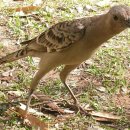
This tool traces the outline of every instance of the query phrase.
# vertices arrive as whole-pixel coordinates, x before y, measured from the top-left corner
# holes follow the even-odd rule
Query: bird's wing
[[[41,45],[47,48],[47,52],[51,52],[60,51],[64,50],[64,49],[80,40],[84,36],[85,30],[85,25],[83,21],[85,20],[81,19],[78,19],[80,20],[76,19],[78,20],[68,21],[61,22],[59,23],[54,25],[46,31],[40,34],[36,39],[37,42],[36,43]]]

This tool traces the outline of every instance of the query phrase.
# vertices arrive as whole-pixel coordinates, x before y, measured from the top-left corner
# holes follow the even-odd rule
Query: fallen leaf
[[[38,6],[42,4],[43,2],[43,0],[34,0],[33,5],[37,5]],[[44,1],[45,1],[46,0],[44,0]]]
[[[2,73],[2,76],[6,77],[11,75],[11,71],[12,72],[10,69],[9,71],[5,72]]]
[[[106,130],[104,129],[99,126],[93,126],[93,125],[89,127],[88,126],[87,130]]]
[[[99,112],[93,111],[89,113],[93,116],[100,117],[107,119],[114,120],[118,120],[122,118],[119,116],[114,115],[109,113],[103,112]]]
[[[45,7],[46,12],[52,13],[55,12],[55,9],[48,6]]]
[[[77,12],[79,13],[83,13],[83,7],[80,5],[79,4],[76,8]]]
[[[74,111],[66,109],[64,109],[64,112],[69,114],[73,114],[74,112]]]
[[[99,117],[92,117],[97,121],[102,122],[106,122],[110,123],[114,121],[112,120],[107,118]]]
[[[51,97],[48,95],[44,95],[39,92],[36,92],[33,94],[35,98],[40,100],[41,101],[52,101]]]
[[[65,111],[59,107],[58,106],[56,103],[57,102],[51,102],[46,105],[48,106],[54,110],[62,114],[65,114]]]
[[[34,109],[33,109],[29,107],[28,112],[28,113],[39,116],[46,116],[41,112],[39,112]],[[25,105],[21,103],[20,104],[19,108],[23,110],[27,109],[26,108],[26,105]]]
[[[13,79],[11,78],[13,77],[7,76],[5,77],[0,77],[0,81],[7,81],[7,82]]]
[[[31,12],[39,10],[41,7],[39,6],[27,6],[23,7],[13,8],[8,8],[9,11],[14,12],[14,11],[17,12],[23,12],[24,14],[31,13]]]
[[[25,121],[26,125],[28,125],[38,130],[38,129],[43,130],[49,130],[49,124],[44,122],[40,120],[34,116],[30,114],[27,114],[27,116],[25,120],[27,121]],[[21,109],[20,107],[16,107],[16,110],[19,115],[24,118],[25,118],[25,110]]]
[[[12,95],[16,97],[17,96],[18,97],[22,95],[24,93],[22,91],[18,90],[16,91],[8,91],[8,94]]]
[[[106,88],[101,86],[99,87],[96,88],[96,89],[101,92],[105,92],[106,90]]]
[[[102,7],[109,6],[111,4],[110,0],[102,0],[104,1],[100,1],[96,4],[100,7]]]
[[[63,104],[61,105],[65,104],[61,102],[63,101],[59,102],[61,103],[53,101],[53,99],[51,99],[48,95],[44,95],[40,93],[36,92],[38,93],[34,93],[34,96],[35,98],[41,100],[39,101],[43,101],[41,103],[37,103],[33,105],[33,107],[37,105],[40,105],[45,106],[43,109],[50,111],[54,111],[59,113],[62,114],[72,114],[75,112],[67,109],[63,109],[58,106],[60,103],[60,105]],[[46,106],[48,108],[45,108]]]

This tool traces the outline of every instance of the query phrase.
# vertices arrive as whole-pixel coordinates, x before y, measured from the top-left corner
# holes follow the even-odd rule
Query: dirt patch
[[[114,95],[113,98],[113,102],[116,104],[114,105],[120,108],[123,108],[124,109],[126,114],[129,118],[130,120],[130,96],[129,95],[117,94],[119,95]]]

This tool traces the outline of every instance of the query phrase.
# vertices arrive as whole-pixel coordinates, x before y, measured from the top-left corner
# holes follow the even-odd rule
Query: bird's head
[[[116,32],[121,31],[129,27],[130,27],[130,7],[126,5],[117,5],[119,6],[115,6],[110,9],[108,13],[108,17],[109,15],[108,19],[107,19],[110,24],[112,28],[112,30],[116,31],[116,30],[118,31]]]

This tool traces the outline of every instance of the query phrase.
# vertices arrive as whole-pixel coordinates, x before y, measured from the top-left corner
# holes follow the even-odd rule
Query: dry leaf
[[[93,111],[89,113],[93,116],[109,119],[112,120],[118,120],[122,117],[114,115],[109,113],[103,112],[99,112]]]
[[[110,0],[102,0],[104,1],[100,1],[96,4],[100,7],[102,7],[109,6],[111,4]]]
[[[16,91],[8,91],[8,94],[12,95],[16,97],[18,97],[22,95],[24,93],[22,91],[18,90]]]
[[[74,111],[66,109],[63,109],[61,108],[57,105],[59,102],[52,101],[54,100],[52,99],[47,95],[44,95],[40,93],[36,92],[38,93],[34,93],[34,97],[40,100],[41,101],[43,102],[35,104],[32,106],[40,105],[44,105],[52,109],[53,112],[54,111],[55,111],[62,114],[73,114],[74,112]],[[43,109],[50,110],[51,111],[50,109],[43,108]],[[62,102],[59,103],[62,104]]]
[[[42,4],[43,2],[43,0],[34,0],[33,5],[38,5],[38,6]]]
[[[26,124],[31,126],[35,128],[36,129],[45,130],[49,130],[49,124],[44,122],[40,120],[34,116],[29,114],[28,113],[26,119],[29,123],[29,124],[26,122],[25,121]],[[17,107],[16,110],[20,116],[24,118],[25,116],[25,110],[24,110],[19,107]]]
[[[39,116],[46,116],[41,112],[39,112],[34,109],[30,108],[28,109],[28,113]],[[19,108],[23,110],[27,109],[26,108],[26,105],[25,105],[21,103],[20,104]]]
[[[25,7],[11,8],[7,9],[12,12],[14,11],[17,12],[23,12],[24,14],[31,13],[31,12],[39,10],[41,7],[39,6],[25,6]]]
[[[62,109],[58,106],[56,102],[50,102],[52,103],[48,103],[47,105],[54,110],[62,114],[73,114],[75,112],[67,109]]]
[[[0,81],[5,81],[10,82],[8,81],[12,80],[12,77],[8,76],[4,77],[0,77]]]
[[[115,121],[107,118],[99,117],[93,117],[96,121],[103,122],[109,122],[109,123],[113,121]]]
[[[77,12],[79,13],[83,13],[83,9],[82,5],[78,5],[76,8]]]
[[[88,126],[87,130],[106,130],[104,129],[99,126],[93,126],[93,125],[89,127]]]
[[[105,92],[106,90],[106,88],[101,86],[99,87],[96,88],[96,89],[101,92]]]
[[[74,112],[74,111],[66,109],[64,109],[64,112],[69,114],[73,114]]]

